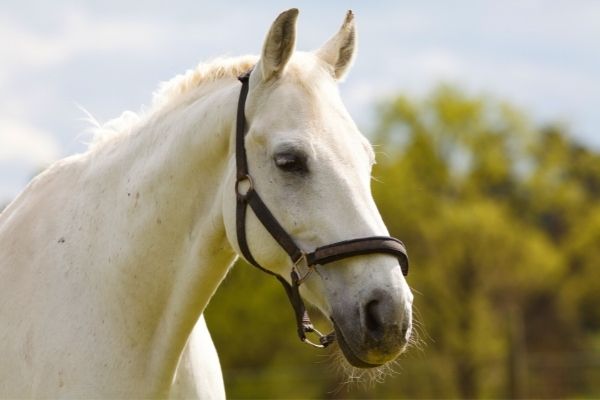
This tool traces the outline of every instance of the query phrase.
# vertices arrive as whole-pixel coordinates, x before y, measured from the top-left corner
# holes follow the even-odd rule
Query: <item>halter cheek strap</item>
[[[384,236],[376,236],[352,239],[319,247],[308,254],[298,247],[292,238],[273,215],[256,191],[248,168],[246,152],[244,143],[246,122],[244,109],[249,88],[249,81],[250,71],[238,78],[242,84],[237,110],[236,131],[236,181],[235,185],[236,197],[236,230],[239,249],[246,260],[253,265],[264,272],[276,277],[284,288],[293,307],[299,336],[302,341],[318,347],[326,347],[336,339],[333,332],[327,335],[323,335],[314,328],[306,311],[304,303],[299,292],[300,285],[305,280],[316,265],[324,265],[332,262],[359,255],[376,254],[387,254],[397,257],[404,275],[408,275],[408,257],[403,243],[396,238]],[[283,277],[261,266],[252,255],[247,242],[245,224],[248,205],[255,215],[270,234],[289,256],[294,266],[291,272],[291,285]],[[303,277],[299,276],[297,266],[302,263],[310,270]],[[312,332],[316,333],[319,338],[319,344],[311,342],[306,335]]]

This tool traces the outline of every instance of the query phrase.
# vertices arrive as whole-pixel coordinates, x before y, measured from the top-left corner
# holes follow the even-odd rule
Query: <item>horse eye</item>
[[[286,172],[293,172],[304,173],[308,172],[306,158],[299,154],[295,153],[279,153],[274,156],[274,161],[276,166],[280,169]]]

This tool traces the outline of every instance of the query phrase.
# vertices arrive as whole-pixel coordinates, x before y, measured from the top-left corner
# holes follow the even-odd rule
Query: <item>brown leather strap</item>
[[[237,109],[236,128],[236,182],[235,187],[237,200],[236,203],[236,230],[238,245],[242,254],[247,261],[266,272],[271,273],[259,265],[253,257],[249,249],[246,238],[245,226],[247,203],[244,195],[241,191],[240,185],[243,180],[247,178],[250,185],[250,189],[252,189],[252,181],[248,174],[247,158],[244,144],[245,128],[246,123],[245,116],[245,104],[249,88],[248,82],[250,71],[246,74],[238,78],[242,83]]]
[[[279,223],[262,200],[256,191],[254,190],[248,193],[247,199],[248,203],[263,225],[280,246],[287,252],[293,263],[295,263],[301,258],[303,254],[292,238]]]
[[[248,167],[244,141],[246,124],[245,111],[245,105],[249,89],[249,78],[251,71],[249,71],[238,78],[242,85],[237,107],[236,128],[236,162],[237,178],[238,180],[242,179],[248,175]]]
[[[249,174],[246,154],[244,142],[246,121],[245,116],[245,103],[249,88],[249,81],[250,71],[238,78],[242,83],[242,87],[239,98],[237,110],[236,133],[236,156],[237,176],[236,189],[238,201],[238,213],[237,224],[238,242],[242,236],[243,245],[241,250],[243,254],[249,261],[253,260],[253,264],[258,264],[252,256],[247,245],[245,234],[245,214],[246,204],[249,204],[261,222],[277,242],[288,254],[295,263],[303,254],[291,237],[279,223],[254,189],[252,181]],[[249,186],[248,190],[244,194],[240,193],[241,188],[238,186],[247,179]]]
[[[257,268],[266,273],[276,277],[283,287],[293,308],[299,338],[303,341],[307,340],[306,333],[314,331],[299,291],[298,278],[296,271],[292,271],[291,279],[292,284],[288,283],[283,277],[263,267],[253,257],[247,242],[245,225],[247,208],[249,204],[257,217],[275,239],[288,253],[294,261],[303,255],[291,238],[268,209],[254,189],[252,180],[249,174],[244,142],[246,121],[245,116],[245,103],[249,88],[250,71],[238,78],[242,84],[237,108],[236,131],[236,182],[235,186],[236,194],[236,230],[238,245],[242,254],[247,261]],[[325,347],[335,340],[333,336],[329,335],[321,338],[321,345]],[[247,188],[241,188],[245,184]]]
[[[320,247],[313,252],[306,255],[308,265],[324,265],[336,261],[355,256],[380,253],[389,254],[397,257],[400,264],[404,276],[408,275],[408,258],[404,244],[400,240],[390,237],[380,237],[374,236],[343,241]]]
[[[245,134],[245,102],[248,93],[249,77],[250,72],[238,78],[242,83],[242,87],[238,104],[237,112],[236,135],[236,163],[237,173],[236,188],[237,202],[236,229],[240,250],[246,259],[254,265],[264,271],[274,275],[272,272],[264,268],[255,260],[250,251],[247,242],[245,231],[246,210],[248,204],[252,208],[256,216],[271,235],[288,254],[294,263],[302,257],[302,252],[291,237],[279,223],[262,200],[254,188],[252,179],[249,174],[246,153],[244,144]],[[243,193],[241,186],[244,181],[248,187]]]

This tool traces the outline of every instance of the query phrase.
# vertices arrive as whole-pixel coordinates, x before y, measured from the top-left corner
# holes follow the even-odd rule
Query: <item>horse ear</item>
[[[273,23],[266,37],[263,47],[259,65],[262,72],[262,80],[266,81],[272,78],[280,75],[294,52],[296,36],[296,23],[299,11],[295,7],[280,14]]]
[[[354,14],[350,9],[346,15],[345,19],[339,31],[332,37],[316,52],[317,56],[331,66],[333,71],[333,75],[336,80],[342,80],[353,63],[356,52],[356,34],[354,22]]]

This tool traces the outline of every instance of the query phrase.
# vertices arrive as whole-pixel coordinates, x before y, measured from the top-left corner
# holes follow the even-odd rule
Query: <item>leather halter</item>
[[[245,105],[249,87],[250,71],[238,78],[242,84],[238,103],[236,127],[236,165],[237,171],[235,187],[237,200],[236,213],[236,227],[238,244],[242,254],[247,261],[264,272],[276,277],[283,286],[294,309],[298,335],[302,341],[317,347],[326,347],[335,340],[335,332],[324,336],[314,328],[306,311],[304,303],[299,292],[300,285],[309,275],[317,265],[323,265],[354,256],[379,253],[388,254],[397,257],[404,275],[408,275],[408,257],[403,243],[396,238],[384,236],[376,236],[352,239],[319,247],[311,252],[306,252],[299,248],[293,239],[275,218],[254,188],[254,184],[248,169],[246,151],[244,142],[246,125],[245,114]],[[261,266],[253,257],[248,246],[245,227],[247,206],[250,206],[258,219],[280,246],[286,251],[294,265],[291,272],[291,285],[283,277]],[[305,335],[312,332],[319,336],[319,344],[313,343]],[[302,263],[308,268],[308,272],[302,277],[298,274],[298,267]]]

